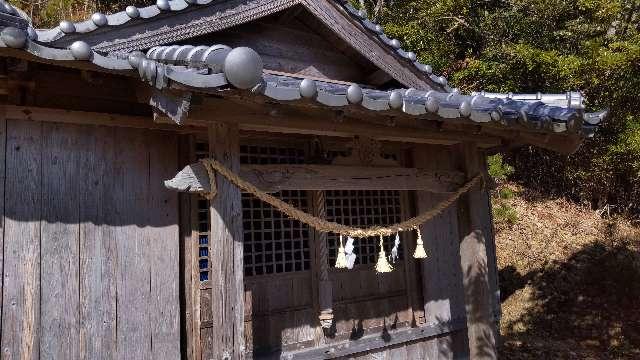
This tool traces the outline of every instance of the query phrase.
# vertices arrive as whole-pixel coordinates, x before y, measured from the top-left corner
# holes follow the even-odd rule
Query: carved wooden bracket
[[[369,166],[392,167],[397,167],[400,165],[397,161],[390,159],[385,159],[382,155],[382,144],[377,140],[366,137],[359,136],[354,138],[352,142],[349,146],[351,150],[351,155],[344,157],[338,157],[333,160],[333,164],[338,165],[352,165]]]

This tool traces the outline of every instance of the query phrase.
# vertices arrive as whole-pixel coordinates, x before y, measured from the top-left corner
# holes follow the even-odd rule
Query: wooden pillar
[[[181,355],[183,359],[192,360],[199,359],[196,352],[199,348],[199,324],[196,319],[200,315],[195,312],[195,308],[196,288],[199,292],[199,283],[197,267],[198,236],[194,236],[193,217],[193,205],[192,201],[197,195],[185,193],[179,193],[180,242],[179,249],[180,281],[181,285],[180,298],[180,304],[182,316],[181,337]],[[194,158],[194,135],[181,135],[179,139],[179,166],[187,166]]]
[[[317,232],[315,244],[315,248],[317,263],[317,276],[319,315],[320,324],[323,329],[329,329],[333,324],[334,319],[333,310],[332,284],[329,278],[328,250],[327,245],[327,233]],[[321,218],[326,218],[325,191],[314,191],[313,195],[314,211],[315,215]]]
[[[497,359],[496,345],[498,336],[493,317],[493,303],[494,299],[492,291],[495,275],[495,256],[490,254],[494,241],[491,220],[491,209],[488,196],[485,188],[475,187],[462,199],[460,218],[460,225],[461,233],[465,235],[460,244],[460,258],[462,270],[470,355],[470,359]],[[463,144],[461,152],[464,158],[465,170],[468,180],[484,172],[484,156],[474,144]]]
[[[1,101],[0,104],[0,276],[4,276],[4,249],[5,221],[5,188],[6,166],[6,148],[7,134],[6,105],[5,101]],[[2,329],[3,297],[3,283],[5,282],[0,279],[0,334]],[[1,346],[0,348],[0,354],[3,353]],[[0,338],[0,346],[3,344]]]
[[[213,327],[217,333],[214,335],[212,347],[215,359],[244,359],[245,354],[244,335],[244,296],[243,273],[243,235],[241,194],[240,190],[218,174],[216,180],[218,191],[210,206],[211,222],[210,254],[211,266],[212,305]],[[238,172],[240,168],[239,151],[239,133],[237,125],[217,122],[213,122],[209,127],[209,149],[210,157],[216,159],[234,172]]]

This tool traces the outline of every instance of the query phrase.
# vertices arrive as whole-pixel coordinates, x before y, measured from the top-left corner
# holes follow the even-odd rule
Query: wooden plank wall
[[[277,275],[269,275],[257,278],[247,278],[246,285],[246,293],[252,295],[246,299],[245,306],[251,308],[247,315],[251,317],[251,337],[252,343],[249,349],[256,352],[256,357],[264,355],[264,349],[274,348],[274,344],[281,344],[284,349],[294,349],[298,346],[312,346],[315,334],[315,326],[317,317],[313,308],[311,273],[307,271],[296,273]]]
[[[412,314],[409,308],[406,281],[404,274],[404,264],[397,263],[393,272],[386,274],[378,274],[373,270],[372,265],[352,270],[341,270],[331,269],[330,277],[333,284],[333,291],[334,311],[337,335],[337,340],[342,340],[346,337],[358,338],[370,331],[380,331],[385,326],[389,328],[404,327],[411,323]]]
[[[425,320],[427,326],[442,323],[460,321],[465,322],[465,305],[464,300],[463,277],[460,267],[460,235],[458,229],[458,214],[457,205],[455,204],[443,213],[421,227],[425,246],[429,258],[422,262]],[[448,359],[468,356],[467,336],[465,331],[460,331],[428,340],[423,348],[426,358],[443,358]],[[419,145],[414,148],[414,165],[428,169],[455,170],[458,161],[456,157],[456,149],[431,145]],[[429,210],[449,196],[425,192],[416,192],[416,204],[418,213]]]
[[[342,45],[340,39],[332,42],[308,30],[308,24],[302,24],[295,20],[284,23],[275,22],[265,18],[262,22],[248,24],[203,38],[203,43],[221,43],[232,47],[249,46],[261,55],[266,69],[307,76],[345,81],[364,82],[366,78],[365,65],[356,63],[350,58],[335,50]]]
[[[6,191],[3,203],[5,209],[3,289],[2,298],[2,359],[28,359],[165,358],[176,359],[180,357],[178,255],[178,210],[177,195],[164,189],[159,179],[170,177],[177,169],[177,136],[166,132],[13,120],[8,119],[6,125],[6,170]]]

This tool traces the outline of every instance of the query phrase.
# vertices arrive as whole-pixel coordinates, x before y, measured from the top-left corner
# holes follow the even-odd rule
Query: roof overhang
[[[231,49],[222,45],[196,47],[184,45],[151,48],[146,55],[139,52],[123,53],[118,56],[109,56],[93,49],[86,42],[76,41],[67,48],[56,48],[37,39],[17,14],[4,13],[17,20],[5,23],[0,38],[0,55],[15,57],[62,66],[138,77],[152,89],[151,105],[179,123],[183,121],[192,94],[203,96],[212,95],[234,101],[241,99],[272,108],[277,105],[288,112],[291,118],[330,113],[336,118],[349,119],[382,119],[388,126],[411,125],[416,129],[446,130],[459,136],[459,141],[470,141],[485,136],[493,139],[490,143],[497,147],[531,144],[570,154],[577,149],[585,137],[591,136],[606,116],[606,111],[586,114],[580,94],[543,95],[481,94],[464,95],[457,92],[403,88],[388,91],[339,82],[321,81],[263,71],[260,56],[248,48]],[[403,133],[396,133],[389,140],[402,141]],[[384,130],[371,127],[383,137]],[[415,141],[415,137],[407,136],[405,141]],[[316,123],[318,128],[325,127],[323,123]]]
[[[347,1],[323,0],[226,0],[221,1],[205,0],[175,0],[167,2],[158,1],[156,5],[141,8],[129,7],[124,11],[110,15],[94,14],[91,19],[79,23],[63,22],[56,28],[36,31],[38,41],[49,46],[63,48],[70,46],[74,41],[84,41],[96,50],[105,53],[126,53],[137,50],[146,50],[152,47],[183,42],[196,37],[217,32],[262,18],[296,6],[302,6],[323,24],[357,52],[404,86],[425,90],[435,89],[441,91],[451,90],[448,86],[446,78],[433,74],[431,66],[419,62],[414,53],[402,49],[399,41],[386,36],[381,26],[369,20],[364,12],[356,10]]]

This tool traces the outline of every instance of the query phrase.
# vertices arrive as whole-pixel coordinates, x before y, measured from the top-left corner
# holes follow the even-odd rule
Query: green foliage
[[[448,76],[452,84],[465,91],[534,92],[561,92],[580,89],[587,97],[589,110],[610,109],[611,118],[593,140],[588,140],[576,154],[567,156],[529,147],[505,155],[506,161],[515,167],[514,178],[547,194],[568,196],[576,201],[589,202],[595,207],[611,204],[621,211],[640,213],[640,67],[640,1],[606,0],[414,0],[388,2],[380,17],[387,32],[403,41],[404,47],[416,52],[422,62],[432,64],[436,73]],[[495,157],[489,160],[498,181],[505,177]]]
[[[504,224],[513,225],[518,222],[518,215],[516,210],[508,204],[500,202],[493,205],[493,213],[494,221],[498,224]]]
[[[488,169],[489,175],[493,177],[497,182],[502,182],[506,181],[507,177],[513,174],[516,170],[512,166],[504,162],[502,154],[496,154],[488,157]]]
[[[513,190],[509,188],[503,187],[498,190],[498,195],[499,199],[506,200],[510,200],[514,198],[516,194]]]

